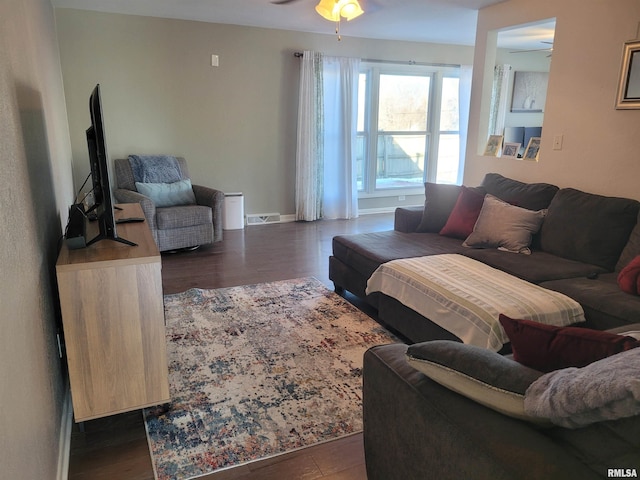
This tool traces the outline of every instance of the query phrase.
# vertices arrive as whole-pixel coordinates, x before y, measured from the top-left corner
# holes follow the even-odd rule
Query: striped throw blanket
[[[545,289],[457,253],[431,256],[396,260],[381,264],[368,281],[366,293],[380,292],[394,298],[455,335],[465,343],[499,351],[509,340],[499,322],[499,313],[513,318],[526,319],[552,325],[563,326],[585,321],[583,309],[576,301],[560,293]]]

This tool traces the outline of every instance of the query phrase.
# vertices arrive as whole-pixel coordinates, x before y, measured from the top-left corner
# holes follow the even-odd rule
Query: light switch
[[[219,56],[214,54],[212,55],[211,56],[211,66],[216,67],[220,66],[219,65]]]
[[[553,150],[562,150],[563,140],[563,135],[557,135],[555,136],[554,137],[553,146]]]

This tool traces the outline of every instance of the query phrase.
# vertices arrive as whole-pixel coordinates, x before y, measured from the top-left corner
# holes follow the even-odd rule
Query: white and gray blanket
[[[640,348],[635,348],[592,363],[582,368],[568,368],[551,372],[540,377],[529,386],[525,394],[524,407],[526,413],[533,416],[547,419],[557,425],[570,428],[576,428],[597,422],[627,417],[640,414]]]
[[[546,289],[459,254],[445,254],[396,260],[381,264],[368,280],[366,293],[381,292],[397,300],[455,335],[465,343],[499,351],[509,340],[499,321],[499,315],[503,314],[511,318],[527,319],[550,325],[564,326],[585,321],[583,310],[579,303],[563,294]]]

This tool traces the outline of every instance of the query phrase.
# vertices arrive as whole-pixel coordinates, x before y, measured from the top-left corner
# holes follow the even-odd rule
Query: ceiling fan
[[[339,41],[341,40],[340,29],[340,25],[341,19],[345,19],[349,21],[362,15],[364,11],[357,0],[319,0],[319,2],[315,8],[316,12],[325,19],[336,23],[336,33]],[[277,5],[283,5],[292,3],[299,0],[271,0],[271,3]]]
[[[517,50],[511,51],[508,53],[525,53],[538,52],[545,51],[549,52],[548,58],[552,55],[553,49],[553,41],[541,41],[541,43],[548,44],[551,46],[549,47],[541,48],[537,49]]]
[[[358,0],[319,0],[319,2],[315,8],[318,14],[319,14],[324,18],[331,21],[339,21],[341,17],[347,20],[351,20],[363,14],[364,12]],[[284,5],[300,1],[298,0],[271,0],[271,3],[277,5]]]

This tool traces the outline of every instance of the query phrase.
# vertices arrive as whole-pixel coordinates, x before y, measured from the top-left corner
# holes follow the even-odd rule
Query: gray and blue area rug
[[[362,357],[366,349],[374,345],[395,342],[395,338],[375,322],[313,277],[293,280],[211,290],[192,289],[183,293],[165,296],[171,401],[168,406],[145,410],[144,415],[155,475],[158,480],[187,479],[352,434],[361,431]]]

